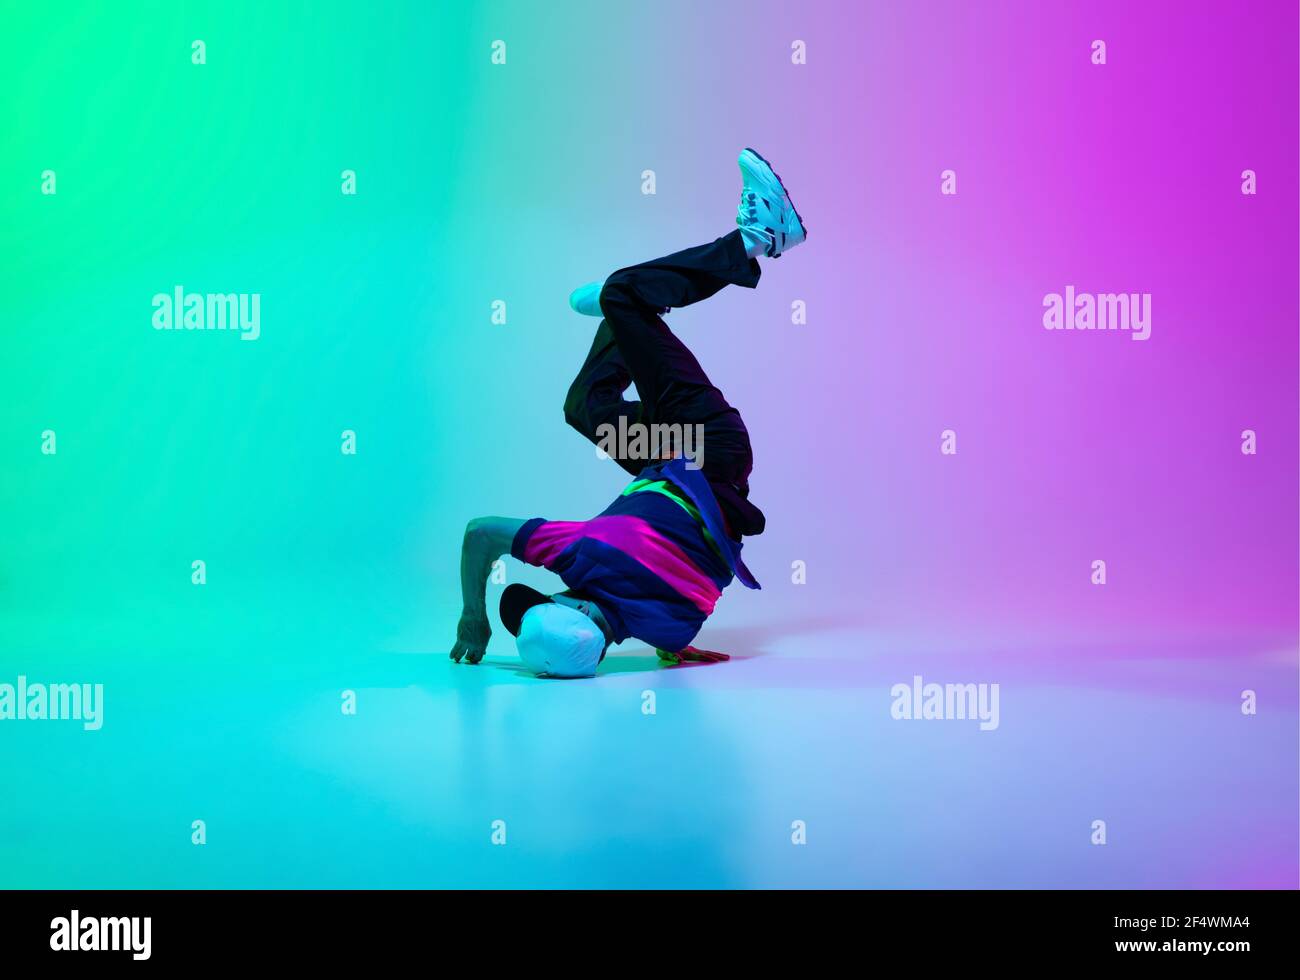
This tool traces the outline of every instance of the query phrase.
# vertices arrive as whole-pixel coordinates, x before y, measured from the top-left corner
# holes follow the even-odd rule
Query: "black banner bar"
[[[554,956],[568,942],[588,954],[603,946],[616,953],[652,939],[657,956],[678,942],[686,948],[715,931],[740,959],[780,952],[829,954],[838,951],[856,958],[920,957],[917,965],[947,962],[1027,964],[1078,959],[1179,965],[1198,960],[1229,968],[1257,955],[1277,957],[1294,951],[1299,892],[1291,891],[900,891],[704,892],[646,891],[12,891],[0,893],[0,942],[7,963],[95,970],[111,963],[132,968],[223,967],[278,964],[294,967],[398,964],[414,956],[447,966],[470,950],[491,950],[494,958],[520,953],[532,943],[546,943]]]

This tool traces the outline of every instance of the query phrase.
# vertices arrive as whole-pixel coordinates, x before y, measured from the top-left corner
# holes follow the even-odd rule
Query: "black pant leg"
[[[746,256],[741,234],[737,230],[710,243],[619,270],[608,277],[599,295],[602,311],[645,405],[645,422],[699,423],[724,412],[733,411],[689,349],[676,337],[658,314],[706,299],[730,283],[753,288],[760,276],[757,261]]]
[[[709,243],[618,271],[608,278],[599,297],[606,320],[622,358],[642,398],[641,422],[703,426],[703,473],[713,484],[726,518],[737,534],[759,534],[764,524],[761,512],[746,500],[753,459],[748,434],[740,416],[711,381],[688,348],[674,335],[659,314],[670,308],[685,306],[708,298],[728,284],[755,287],[760,275],[757,261],[746,256],[742,235],[737,231]]]
[[[761,271],[757,260],[746,256],[743,236],[736,230],[709,243],[682,250],[672,254],[618,270],[609,276],[605,285],[633,293],[639,301],[657,314],[707,299],[727,285],[738,285],[753,289],[760,279]]]
[[[608,322],[602,319],[585,362],[568,389],[564,405],[564,414],[567,423],[595,444],[601,445],[601,426],[610,425],[619,432],[621,418],[624,427],[642,422],[644,413],[642,402],[625,399],[623,395],[632,382],[632,376],[622,356]],[[611,454],[623,468],[635,476],[647,461],[627,460]]]

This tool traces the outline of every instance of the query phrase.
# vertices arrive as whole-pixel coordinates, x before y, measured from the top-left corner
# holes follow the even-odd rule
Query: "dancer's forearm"
[[[471,663],[478,663],[485,655],[490,634],[485,595],[486,583],[493,564],[500,556],[509,552],[515,536],[525,522],[521,520],[496,517],[475,518],[467,525],[462,545],[461,570],[463,609],[457,629],[457,638],[449,656],[458,663],[464,659]]]
[[[470,521],[466,528],[462,546],[461,565],[461,576],[464,613],[486,619],[485,588],[493,563],[503,555],[509,553],[515,536],[525,522],[519,519],[496,517],[481,517]]]

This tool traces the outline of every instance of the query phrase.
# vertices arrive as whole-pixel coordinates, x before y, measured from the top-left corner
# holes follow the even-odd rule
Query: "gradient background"
[[[1295,887],[1297,863],[1297,13],[1296,4],[681,3],[156,3],[112,11],[88,3],[6,11],[0,37],[0,251],[5,274],[0,369],[0,680],[104,682],[106,727],[93,735],[70,723],[0,724],[0,885],[25,886],[785,885]],[[561,421],[560,402],[596,327],[564,304],[573,285],[730,230],[739,187],[734,155],[748,144],[776,162],[811,230],[807,245],[765,268],[763,283],[672,314],[671,322],[745,417],[757,449],[752,491],[770,526],[745,549],[763,592],[730,589],[700,640],[737,656],[728,667],[661,671],[645,647],[626,643],[594,681],[564,685],[522,676],[501,628],[482,667],[447,664],[458,609],[457,558],[462,525],[478,513],[575,519],[600,511],[625,480]],[[928,681],[1000,683],[1002,727],[892,722],[888,689],[918,673]],[[153,331],[150,298],[178,284],[197,292],[261,292],[262,338]],[[1065,289],[1152,293],[1152,339],[1044,331],[1041,298]],[[554,587],[553,576],[510,564],[511,578]],[[1091,820],[1108,821],[1108,846],[1089,845]],[[1238,451],[1242,428],[1259,432],[1258,456]],[[357,197],[338,193],[343,168],[358,171]],[[490,846],[493,819],[508,821],[509,846]],[[341,690],[358,691],[357,717],[339,714]],[[790,846],[793,819],[808,821],[809,845]],[[358,455],[339,454],[342,429],[357,430]],[[192,819],[208,821],[208,845],[190,845]],[[958,432],[958,456],[938,452],[943,429]],[[1089,584],[1093,559],[1108,561],[1108,585]],[[207,560],[208,586],[190,585],[193,559]],[[1239,193],[1244,168],[1258,172],[1258,196]],[[44,428],[57,430],[58,456],[39,453]],[[1259,692],[1257,717],[1238,710],[1245,688]],[[958,196],[938,193],[946,168],[958,172]],[[1093,39],[1108,42],[1108,65],[1089,63]],[[44,169],[58,172],[57,196],[39,193]],[[659,714],[640,714],[644,689],[658,692]],[[807,65],[790,64],[792,40],[807,42]],[[207,42],[207,65],[190,64],[193,39]],[[507,301],[507,325],[490,323],[493,300]],[[793,300],[807,302],[807,325],[790,324]],[[793,560],[807,562],[807,585],[790,584]]]

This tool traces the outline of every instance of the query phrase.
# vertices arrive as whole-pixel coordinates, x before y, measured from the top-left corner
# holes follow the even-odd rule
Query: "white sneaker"
[[[807,236],[807,231],[782,182],[769,163],[752,148],[746,148],[739,155],[738,162],[743,178],[742,194],[736,222],[749,239],[756,237],[766,243],[764,254],[776,259],[787,250],[803,242]]]
[[[570,294],[569,301],[571,308],[576,312],[583,315],[597,317],[603,316],[599,300],[604,281],[595,281],[579,287]]]

